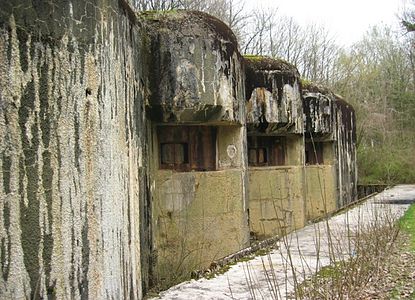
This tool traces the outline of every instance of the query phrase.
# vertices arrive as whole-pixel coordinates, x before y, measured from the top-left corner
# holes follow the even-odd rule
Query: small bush
[[[363,147],[358,150],[358,162],[359,180],[361,184],[385,184],[390,185],[400,183],[415,183],[415,161],[412,159],[413,155],[412,150],[405,148],[396,146],[385,147],[387,146],[379,146],[377,147]]]

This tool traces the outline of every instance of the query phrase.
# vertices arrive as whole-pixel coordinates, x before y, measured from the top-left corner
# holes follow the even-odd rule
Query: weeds
[[[263,286],[262,290],[258,291],[248,264],[246,266],[245,274],[251,298],[256,299],[259,294],[264,299],[358,299],[360,290],[383,275],[382,271],[388,262],[384,258],[389,256],[400,229],[397,225],[397,216],[376,201],[369,201],[329,220],[330,213],[327,208],[327,198],[325,184],[318,173],[318,182],[324,206],[323,221],[305,229],[300,237],[297,233],[283,235],[280,241],[279,253],[274,252],[266,255],[268,264],[261,258],[263,271],[268,289]],[[415,222],[413,218],[415,211],[415,206],[410,212],[412,217],[410,222],[402,223],[415,233]],[[392,172],[388,172],[388,182],[392,182]],[[282,262],[277,262],[279,257]]]
[[[334,263],[320,269],[318,273],[296,287],[300,299],[355,299],[359,295],[359,291],[370,282],[377,279],[377,277],[381,275],[380,271],[385,262],[384,258],[388,255],[400,229],[385,215],[367,224],[362,225],[354,231],[350,239],[353,246],[352,251],[345,255],[344,246],[338,242],[334,250],[337,261]]]
[[[405,213],[403,217],[400,220],[399,225],[402,230],[409,234],[410,238],[410,248],[414,253],[415,251],[415,203],[413,203]]]
[[[261,281],[251,269],[251,264],[246,263],[244,271],[251,298],[258,299],[358,299],[360,290],[383,275],[383,270],[387,267],[388,261],[384,259],[391,254],[400,229],[397,225],[397,216],[374,201],[370,201],[342,215],[335,216],[331,221],[327,219],[308,228],[309,232],[305,236],[294,233],[282,237],[279,249],[260,258],[262,263],[263,272],[267,284],[262,286],[257,283]],[[412,216],[415,211],[415,206],[412,207]],[[413,224],[413,219],[409,218]]]
[[[240,257],[228,262],[228,263],[222,266],[210,269],[205,271],[203,275],[202,275],[204,278],[211,279],[217,276],[225,273],[230,270],[230,268],[234,265],[241,262],[248,262],[258,256],[264,256],[271,252],[271,248],[269,247],[264,247],[266,248],[261,248],[249,254]]]

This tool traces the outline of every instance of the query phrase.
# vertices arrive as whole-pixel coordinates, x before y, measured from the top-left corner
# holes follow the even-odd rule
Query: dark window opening
[[[189,163],[188,156],[188,144],[186,143],[162,143],[161,146],[161,163],[164,164],[171,164],[176,165],[185,164]]]
[[[323,143],[321,142],[306,142],[305,147],[305,163],[311,165],[322,164],[324,163],[323,156]]]
[[[248,160],[250,164],[255,165],[266,165],[266,164],[268,160],[267,153],[267,149],[265,148],[249,148],[248,153],[249,151],[249,156]]]
[[[208,171],[216,169],[216,128],[209,126],[161,126],[157,128],[157,132],[159,144],[160,162],[160,169],[171,169],[179,171],[188,171],[192,170],[201,171]]]
[[[248,164],[251,166],[278,166],[285,165],[286,141],[284,137],[258,136],[248,136]]]

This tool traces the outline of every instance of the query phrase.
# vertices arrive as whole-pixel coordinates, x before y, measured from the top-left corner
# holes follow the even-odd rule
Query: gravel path
[[[231,267],[226,273],[219,275],[212,279],[206,279],[194,280],[180,284],[160,293],[160,299],[286,299],[288,294],[293,292],[294,282],[300,282],[314,273],[322,267],[330,263],[330,257],[335,249],[346,255],[353,255],[354,250],[348,237],[354,230],[383,218],[396,219],[401,217],[415,197],[415,185],[399,185],[365,201],[359,205],[333,217],[327,221],[316,223],[290,234],[278,243],[278,249],[265,256],[259,256],[247,262],[241,262]]]

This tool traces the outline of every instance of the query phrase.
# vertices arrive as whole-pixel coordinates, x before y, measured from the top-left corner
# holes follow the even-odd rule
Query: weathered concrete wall
[[[139,225],[139,200],[144,198],[141,169],[144,165],[143,116],[141,41],[140,28],[128,12],[124,10],[122,1],[91,1],[45,2],[22,0],[18,1],[1,1],[0,24],[0,184],[0,299],[46,298],[67,299],[141,298],[141,279]]]
[[[287,151],[286,156],[286,166],[262,167],[249,167],[248,172],[249,217],[250,223],[250,227],[252,238],[260,240],[278,235],[281,236],[298,228],[303,227],[305,223],[304,174],[303,168],[304,160],[304,148],[303,137],[300,135],[288,135],[286,138]]]
[[[149,53],[149,81],[150,93],[145,104],[152,128],[151,136],[153,155],[150,162],[150,171],[153,227],[153,259],[155,284],[164,288],[190,277],[191,271],[208,267],[213,260],[218,259],[237,251],[249,245],[249,234],[247,212],[246,181],[246,145],[244,78],[242,59],[237,49],[236,39],[227,26],[215,18],[199,12],[172,11],[174,12],[146,12],[140,15],[149,36],[145,43]],[[161,146],[157,136],[163,131],[163,125],[207,125],[214,126],[216,134],[213,150],[208,150],[215,153],[214,163],[208,171],[193,170],[189,172],[182,172],[185,167],[171,170],[161,170]],[[187,155],[194,157],[196,151],[189,141],[185,141]],[[202,148],[207,145],[200,144],[196,147]]]
[[[218,158],[217,166],[219,170],[233,169],[236,168],[245,173],[246,167],[246,130],[245,126],[218,126],[217,143],[217,160]],[[244,194],[241,198],[245,199]]]
[[[336,203],[336,207],[340,208],[357,199],[357,195],[356,134],[355,113],[353,107],[329,90],[309,83],[303,85],[304,110],[306,117],[306,136],[317,141],[333,141],[333,155],[325,150],[324,157],[328,155],[334,159],[331,163],[335,168]]]
[[[296,68],[292,65],[284,61],[260,56],[244,56],[246,72],[245,90],[247,101],[247,115],[248,133],[256,132],[266,134],[293,133],[303,133],[303,111],[300,86],[299,74]]]
[[[353,107],[338,96],[336,96],[336,125],[337,123],[336,132],[336,149],[338,181],[339,195],[338,194],[339,208],[356,200],[357,200],[357,174],[356,141],[356,116]]]
[[[327,216],[335,211],[339,208],[337,205],[337,195],[336,168],[332,165],[325,164],[323,165],[314,165],[306,166],[305,171],[306,176],[305,177],[305,202],[306,204],[305,217],[307,221],[311,221],[323,217]]]
[[[304,137],[301,135],[287,135],[286,138],[287,153],[286,156],[286,164],[289,166],[303,166],[304,164]]]
[[[255,56],[245,56],[246,72],[245,90],[247,102],[247,131],[249,135],[273,137],[284,136],[285,140],[285,166],[250,167],[248,171],[249,217],[251,234],[254,239],[262,239],[278,235],[283,235],[297,228],[304,226],[304,176],[302,166],[304,162],[304,145],[302,136],[304,120],[299,75],[298,71],[293,65],[281,60]]]
[[[281,236],[304,226],[305,222],[303,179],[303,170],[302,166],[285,166],[287,167],[249,168],[249,213],[251,234],[254,238],[260,240],[278,235]]]
[[[188,278],[192,271],[208,267],[212,261],[216,260],[249,246],[249,230],[248,226],[245,165],[246,151],[243,139],[246,135],[245,127],[237,126],[217,126],[217,171],[204,171],[178,172],[174,170],[159,170],[160,159],[159,146],[156,127],[153,129],[151,169],[150,177],[151,181],[151,186],[153,229],[153,273],[155,285],[164,288]]]
[[[150,54],[149,61],[151,65],[149,81],[151,93],[147,103],[147,108],[152,120],[158,122],[191,123],[244,123],[245,116],[244,109],[244,74],[241,64],[242,59],[237,49],[236,39],[232,31],[221,21],[211,16],[201,12],[179,11],[165,12],[144,12],[140,16],[145,25],[145,29],[148,35],[147,44]]]
[[[247,212],[246,181],[245,168],[246,152],[244,141],[246,135],[245,126],[216,126],[216,171],[200,171],[180,172],[176,170],[160,170],[160,148],[157,133],[163,130],[163,126],[154,126],[152,137],[152,147],[151,170],[150,174],[153,227],[153,281],[155,286],[165,288],[190,277],[192,271],[209,267],[211,262],[243,249],[249,245],[249,233]]]
[[[158,171],[154,184],[157,188],[154,192],[153,200],[154,204],[154,249],[157,260],[155,275],[158,282],[161,286],[172,283],[189,277],[191,271],[208,267],[212,261],[233,253],[249,245],[248,227],[245,208],[241,197],[244,193],[243,174],[240,170],[232,170],[209,172],[188,172],[180,173],[169,171]]]
[[[304,93],[304,107],[305,121],[306,127],[305,129],[307,133],[317,136],[328,134],[332,134],[335,129],[336,124],[335,115],[335,99],[329,95],[325,95],[321,93]]]

